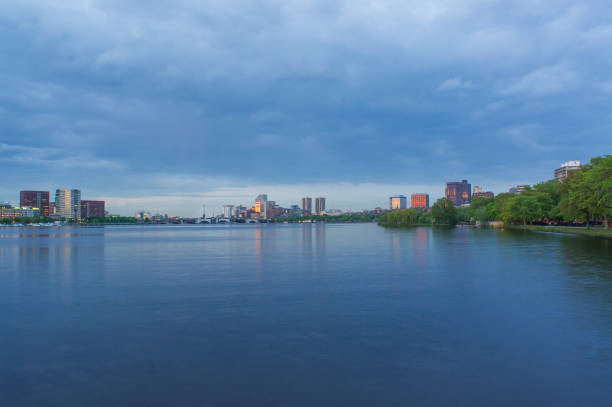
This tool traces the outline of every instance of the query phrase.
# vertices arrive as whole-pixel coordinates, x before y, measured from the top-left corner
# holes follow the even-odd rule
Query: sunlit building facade
[[[397,195],[389,198],[390,205],[390,209],[393,210],[402,209],[406,209],[407,207],[407,200],[406,196],[402,195]]]
[[[411,197],[411,208],[416,209],[428,209],[429,207],[429,195],[425,193],[418,193],[416,194],[412,194]]]

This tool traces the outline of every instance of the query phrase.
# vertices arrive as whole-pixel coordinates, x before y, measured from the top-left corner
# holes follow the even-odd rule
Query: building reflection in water
[[[412,241],[413,253],[413,263],[416,268],[420,270],[428,270],[430,263],[429,259],[430,253],[429,241],[430,237],[430,227],[420,227],[415,230]]]
[[[430,228],[424,227],[415,228],[395,229],[390,230],[391,236],[391,243],[392,261],[393,267],[397,270],[401,270],[406,267],[416,271],[423,270],[427,270],[430,264],[431,238],[432,238]]]
[[[263,231],[261,227],[256,227],[254,231],[254,251],[255,255],[256,273],[259,275],[263,272]]]
[[[316,242],[316,250],[317,258],[324,259],[327,251],[326,245],[326,241],[327,227],[324,223],[316,224],[316,232],[315,236]]]
[[[29,273],[38,273],[39,277],[35,280],[25,279],[24,280],[41,282],[45,279],[61,286],[71,286],[75,283],[74,276],[81,270],[88,270],[93,263],[98,270],[104,270],[105,251],[104,228],[71,227],[60,229],[43,230],[39,232],[31,232],[18,239],[21,246],[18,250],[17,264],[20,274]]]
[[[302,255],[313,255],[312,242],[312,224],[301,224],[302,234]]]

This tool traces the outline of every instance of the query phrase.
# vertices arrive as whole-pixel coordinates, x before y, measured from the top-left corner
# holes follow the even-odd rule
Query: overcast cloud
[[[517,183],[533,183],[551,178],[553,169],[564,161],[612,153],[612,8],[608,1],[486,1],[472,0],[432,1],[247,1],[7,0],[0,9],[0,158],[5,176],[0,188],[0,200],[16,201],[19,189],[81,187],[84,197],[107,199],[110,211],[131,214],[141,208],[185,215],[199,215],[203,203],[218,210],[222,203],[251,203],[256,193],[266,193],[283,205],[295,204],[303,194],[328,196],[328,206],[357,209],[386,205],[389,193],[429,192],[434,199],[443,195],[445,181],[464,178],[499,193]]]

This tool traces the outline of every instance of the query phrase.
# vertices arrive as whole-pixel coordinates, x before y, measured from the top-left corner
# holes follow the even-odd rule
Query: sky
[[[3,174],[0,186],[0,200],[17,203],[20,189],[80,188],[84,199],[105,199],[110,212],[129,216],[141,210],[187,216],[199,216],[205,203],[208,213],[220,212],[222,203],[251,205],[256,195],[264,193],[283,206],[297,204],[302,196],[326,196],[328,208],[359,210],[388,205],[389,195],[428,192],[432,201],[444,195],[445,182],[464,179],[498,193],[518,184],[532,184],[552,178],[553,170],[566,160],[588,161],[591,157],[612,153],[612,7],[608,1],[516,1],[444,0],[420,1],[246,0],[225,1],[166,0],[6,0],[0,9],[0,162]]]

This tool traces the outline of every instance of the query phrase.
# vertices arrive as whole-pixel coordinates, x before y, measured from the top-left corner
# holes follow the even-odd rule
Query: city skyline
[[[202,202],[208,208],[210,214],[218,215],[226,213],[226,206],[240,207],[251,200],[252,196],[233,190],[227,196],[219,195],[212,197],[194,194],[180,198],[185,205],[185,212],[172,212],[168,206],[149,207],[145,206],[132,206],[133,211],[113,211],[121,205],[112,205],[117,199],[112,197],[92,200],[84,200],[84,202],[103,202],[110,211],[109,213],[116,215],[129,216],[145,211],[151,213],[171,213],[176,216],[189,217],[201,217]],[[360,207],[355,205],[363,194],[363,190],[360,185],[348,184],[338,184],[348,188],[352,194],[340,193],[337,183],[323,198],[320,193],[310,194],[324,200],[324,207],[350,212],[355,211],[370,210],[378,207],[389,208],[389,198],[383,198],[384,193],[370,198],[371,206]],[[377,184],[369,184],[367,190],[376,189],[383,191],[418,191],[398,194],[394,193],[387,193],[387,196],[403,196],[406,200],[405,207],[410,209],[411,205],[410,197],[414,195],[426,195],[433,203],[439,198],[447,197],[446,191],[448,184],[459,183],[458,181],[446,181],[446,188],[438,186],[430,186],[432,192],[427,192],[426,187],[415,185],[393,186]],[[305,198],[310,199],[311,213],[315,213],[315,199],[302,193],[302,198],[295,200],[295,192],[290,197],[288,191],[299,191],[300,185],[293,185],[288,188],[276,185],[265,188],[263,190],[272,190],[275,196],[279,195],[283,197],[280,201],[270,201],[278,206],[288,208],[294,205],[303,208]],[[492,193],[496,194],[511,191],[517,184],[501,186],[497,188],[487,188],[487,194]],[[49,192],[42,190],[20,190],[19,195],[19,206],[31,206],[23,204],[23,193],[34,193]],[[268,194],[262,194],[257,190],[254,208],[268,199]],[[334,196],[343,195],[343,198],[337,198],[331,203],[343,202],[348,205],[329,205],[329,195]],[[559,170],[555,167],[552,177],[525,185],[533,184],[555,178]],[[0,202],[13,203],[12,199],[4,199],[0,198]],[[473,185],[478,191],[482,191],[482,186]],[[190,206],[193,204],[199,204],[199,209]],[[322,186],[313,187],[321,192]],[[143,199],[156,200],[149,197]],[[232,200],[232,204],[227,203]]]
[[[143,208],[158,209],[189,216],[198,215],[203,202],[220,213],[223,203],[268,190],[284,206],[305,195],[324,194],[330,207],[353,209],[383,206],[388,195],[426,192],[433,200],[443,195],[438,186],[448,181],[467,179],[498,194],[512,185],[529,184],[550,178],[550,169],[570,160],[584,161],[612,151],[607,101],[612,93],[612,77],[607,54],[612,13],[603,1],[589,1],[574,5],[559,0],[539,4],[460,2],[451,8],[447,2],[418,3],[390,1],[380,5],[369,2],[271,2],[265,7],[250,1],[208,4],[182,0],[169,7],[156,0],[147,3],[154,12],[122,3],[95,0],[84,7],[75,2],[11,2],[0,10],[3,23],[0,110],[0,160],[9,176],[0,188],[0,196],[10,199],[14,191],[25,189],[53,191],[58,185],[71,185],[88,191],[89,198],[106,200],[112,212],[131,214]]]

